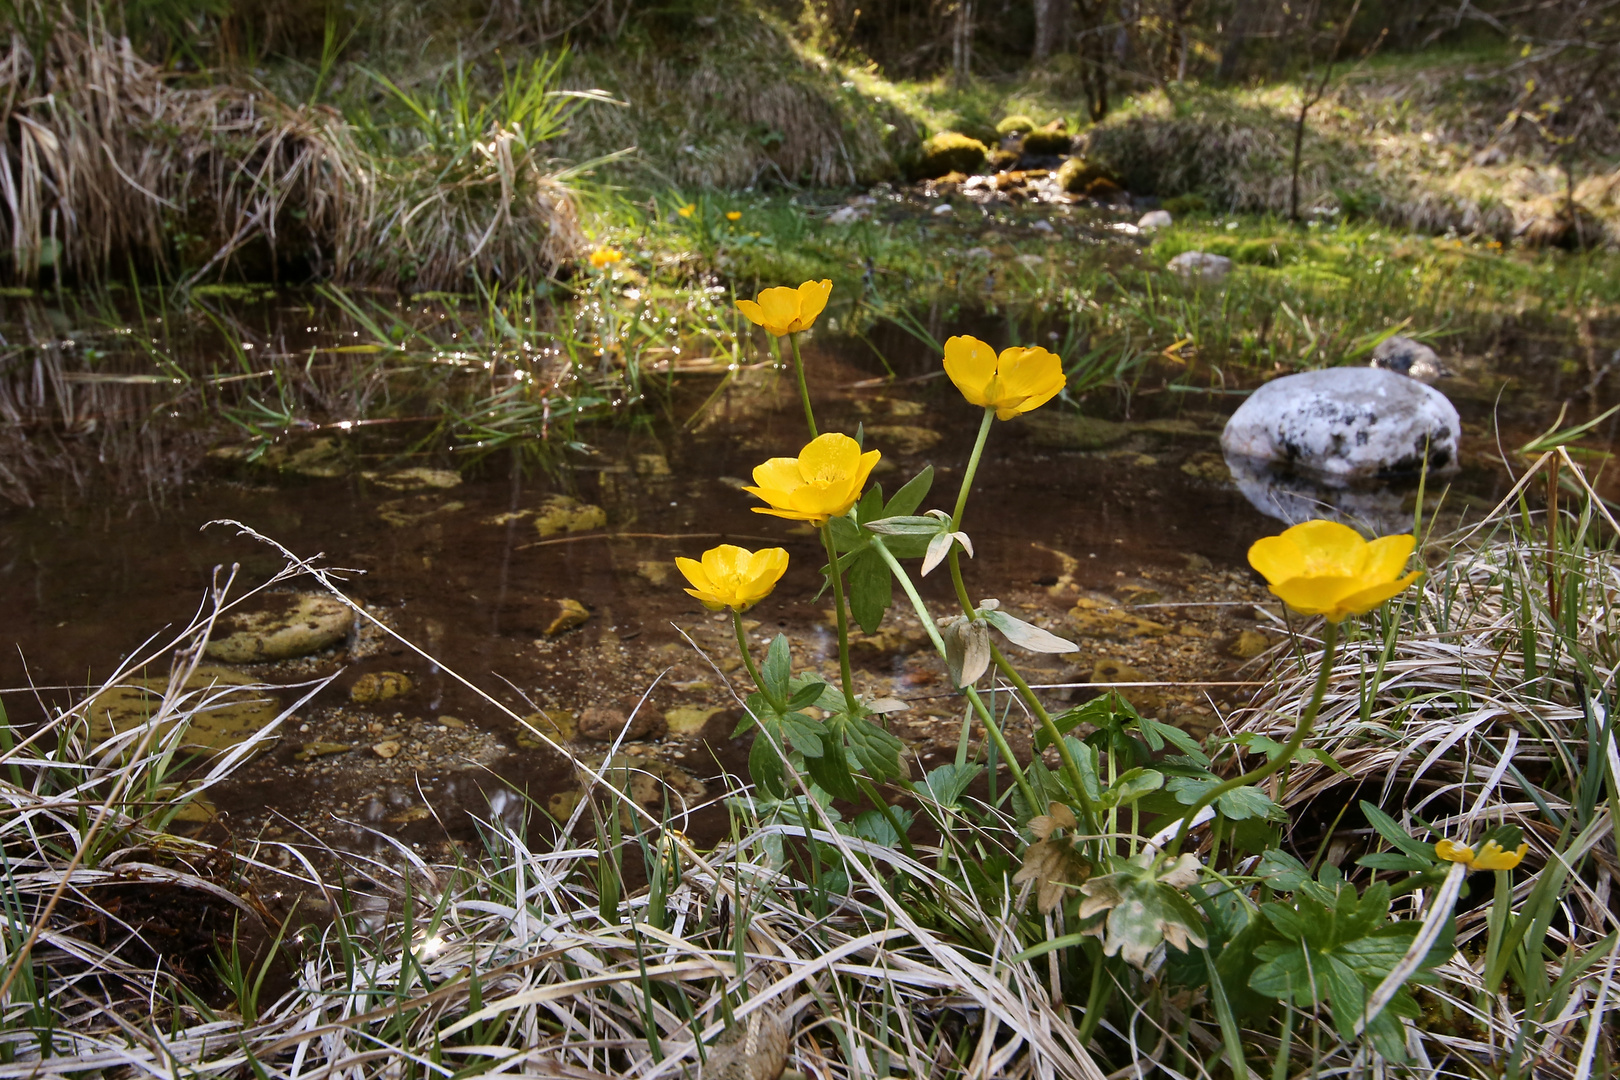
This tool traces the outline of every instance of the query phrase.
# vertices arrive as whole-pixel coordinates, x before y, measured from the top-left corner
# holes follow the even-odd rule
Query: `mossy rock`
[[[996,134],[1004,137],[1009,135],[1032,132],[1037,128],[1036,122],[1031,118],[1022,114],[1015,114],[1004,117],[996,126]]]
[[[301,657],[329,647],[347,638],[353,622],[352,609],[337,598],[324,595],[284,593],[261,594],[253,609],[229,612],[217,621],[205,651],[210,658],[228,663],[261,663]]]
[[[1066,192],[1073,194],[1084,194],[1097,180],[1111,180],[1108,169],[1077,156],[1068,158],[1059,168],[1056,175],[1059,186]]]
[[[1209,208],[1207,201],[1203,196],[1195,193],[1188,193],[1164,200],[1162,208],[1178,218],[1207,213]]]
[[[1073,147],[1073,136],[1064,129],[1060,121],[1053,125],[1031,131],[1023,139],[1022,148],[1024,155],[1041,156],[1057,156],[1069,154]]]
[[[987,160],[990,171],[995,172],[1007,171],[1015,168],[1020,158],[1019,154],[1013,151],[996,148],[989,152]]]
[[[350,688],[349,694],[351,701],[360,704],[372,704],[407,695],[414,686],[408,675],[398,672],[371,672],[362,675]]]
[[[969,174],[977,172],[985,163],[989,150],[983,142],[957,132],[946,131],[933,136],[923,144],[914,172],[916,179],[937,179],[953,172]]]
[[[225,667],[199,665],[183,686],[187,695],[171,721],[166,718],[150,746],[161,744],[177,724],[184,724],[186,729],[181,739],[181,749],[192,751],[222,751],[235,746],[276,718],[280,711],[280,699],[262,688],[234,690],[228,688],[253,686],[255,680]],[[160,711],[169,680],[165,678],[132,679],[103,691],[88,705],[90,744],[95,747],[116,735],[143,725]]]

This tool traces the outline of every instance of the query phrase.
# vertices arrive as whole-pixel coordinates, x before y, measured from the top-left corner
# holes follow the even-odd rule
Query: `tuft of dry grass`
[[[10,278],[27,283],[43,276],[93,278],[133,263],[183,269],[192,281],[228,267],[253,247],[263,245],[258,273],[294,258],[332,279],[437,289],[465,287],[471,277],[539,280],[550,276],[584,246],[573,195],[539,142],[526,141],[521,130],[493,120],[449,154],[415,146],[397,158],[367,153],[341,113],[320,105],[289,105],[265,90],[222,84],[197,87],[178,84],[92,20],[82,27],[64,16],[41,44],[14,29],[0,51],[0,243],[10,250]]]
[[[1613,548],[1618,529],[1567,454],[1544,455],[1490,515],[1453,535],[1429,539],[1433,568],[1413,600],[1341,644],[1311,746],[1328,756],[1295,763],[1279,796],[1294,823],[1287,841],[1296,851],[1345,868],[1381,843],[1357,805],[1363,800],[1383,810],[1420,842],[1466,838],[1494,825],[1518,825],[1530,847],[1508,895],[1495,894],[1487,873],[1468,880],[1489,899],[1458,905],[1455,955],[1438,970],[1442,983],[1431,990],[1439,1014],[1412,1034],[1424,1047],[1433,1074],[1470,1075],[1532,1061],[1537,1077],[1592,1077],[1594,1046],[1614,1061],[1614,1030],[1602,1023],[1612,1000],[1620,919],[1612,888],[1619,859],[1612,815],[1620,789],[1620,764],[1611,722],[1620,656],[1620,563]],[[1281,646],[1272,657],[1269,682],[1252,703],[1228,718],[1234,734],[1286,738],[1309,697],[1322,655],[1307,630],[1297,646]],[[1544,487],[1551,471],[1571,495],[1549,543],[1545,514],[1531,514],[1524,494]],[[1491,984],[1493,954],[1512,933],[1522,934],[1521,953],[1505,963],[1511,978]],[[1405,900],[1418,918],[1426,900],[1420,889]]]

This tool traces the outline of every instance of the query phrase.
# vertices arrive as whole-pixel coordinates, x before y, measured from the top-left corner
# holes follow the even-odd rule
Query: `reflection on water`
[[[1322,479],[1275,466],[1270,463],[1240,455],[1227,455],[1225,459],[1236,487],[1256,510],[1268,517],[1293,525],[1316,518],[1334,519],[1371,535],[1386,535],[1411,530],[1418,483],[1368,485],[1332,484]]]

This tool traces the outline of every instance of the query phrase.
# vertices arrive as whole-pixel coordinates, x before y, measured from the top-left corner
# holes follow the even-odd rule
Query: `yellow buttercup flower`
[[[610,247],[599,247],[592,251],[589,257],[589,261],[593,268],[601,269],[619,262],[623,259],[623,252]]]
[[[741,219],[742,215],[742,211],[728,211],[725,215],[728,221],[735,222]]]
[[[784,548],[769,548],[754,552],[738,546],[723,544],[705,551],[700,561],[687,558],[676,558],[676,566],[694,587],[685,590],[712,610],[730,609],[739,612],[745,611],[771,593],[787,568],[789,555]]]
[[[1421,571],[1401,575],[1416,543],[1411,534],[1388,536],[1369,542],[1348,526],[1327,520],[1314,520],[1295,525],[1277,536],[1263,538],[1250,547],[1248,555],[1250,565],[1267,579],[1271,592],[1300,614],[1321,615],[1334,622],[1369,611],[1407,588],[1421,576]]]
[[[825,308],[832,286],[830,279],[819,281],[806,281],[797,288],[783,287],[770,288],[762,291],[756,301],[738,300],[735,305],[749,319],[777,337],[808,329]]]
[[[1518,866],[1528,851],[1528,843],[1522,843],[1513,852],[1505,851],[1496,840],[1487,841],[1477,854],[1470,846],[1455,843],[1443,839],[1435,843],[1435,855],[1442,860],[1466,865],[1472,870],[1509,870]]]
[[[754,507],[754,511],[821,526],[831,517],[846,514],[859,498],[868,476],[880,457],[880,451],[873,450],[863,453],[855,440],[841,433],[825,433],[805,445],[797,458],[773,458],[752,470],[755,486],[742,489],[768,502],[769,507]]]
[[[677,208],[676,213],[683,218],[690,218],[695,213],[696,209],[695,204],[688,203]]]
[[[1005,420],[1042,406],[1065,387],[1066,383],[1060,358],[1044,348],[1007,348],[998,355],[987,343],[970,336],[954,336],[945,342],[944,367],[947,374],[969,403],[996,410],[998,419]]]

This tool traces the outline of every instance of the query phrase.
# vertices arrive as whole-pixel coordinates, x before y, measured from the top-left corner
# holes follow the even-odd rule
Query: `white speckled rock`
[[[1147,230],[1170,227],[1173,223],[1172,215],[1167,211],[1162,209],[1150,210],[1142,216],[1137,223],[1138,229]]]
[[[1231,258],[1199,251],[1187,251],[1173,257],[1167,265],[1171,271],[1188,280],[1210,284],[1220,284],[1230,273],[1233,265]]]
[[[1401,374],[1372,368],[1344,367],[1302,373],[1274,380],[1259,389],[1232,415],[1221,438],[1225,455],[1278,464],[1345,481],[1414,473],[1423,469],[1425,448],[1430,472],[1452,472],[1457,468],[1461,426],[1456,408],[1439,391]]]

